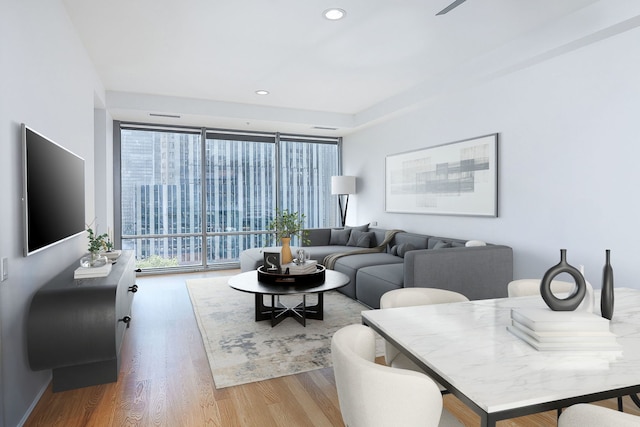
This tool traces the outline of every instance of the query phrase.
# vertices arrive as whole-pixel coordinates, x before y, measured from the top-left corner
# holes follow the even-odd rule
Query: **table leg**
[[[306,317],[310,319],[323,320],[323,292],[317,293],[318,300],[316,305],[306,307]]]
[[[629,395],[633,402],[639,407],[640,407],[640,396],[639,398],[638,394],[631,394]]]
[[[263,300],[263,295],[256,293],[255,296],[255,321],[267,320],[271,318],[272,307],[265,306]],[[273,306],[273,299],[272,304]]]
[[[489,416],[489,414],[484,414],[486,415],[481,415],[481,427],[495,427],[496,425],[496,420]]]

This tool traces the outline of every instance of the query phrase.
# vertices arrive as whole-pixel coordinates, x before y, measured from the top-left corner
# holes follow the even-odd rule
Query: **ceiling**
[[[494,58],[501,52],[503,62],[516,40],[527,40],[598,0],[468,0],[444,16],[435,15],[454,0],[92,0],[63,0],[70,17],[93,62],[107,93],[106,105],[115,119],[222,127],[249,127],[254,129],[311,132],[314,126],[338,128],[335,132],[343,134],[416,102],[428,88],[432,91],[480,64],[482,59]],[[321,13],[329,7],[340,7],[348,13],[342,21],[328,21]],[[150,117],[149,113],[181,115],[177,118]],[[271,93],[262,97],[254,92],[261,88]]]

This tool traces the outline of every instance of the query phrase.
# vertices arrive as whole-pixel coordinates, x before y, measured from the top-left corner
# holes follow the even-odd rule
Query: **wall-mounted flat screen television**
[[[25,220],[24,255],[29,255],[77,235],[85,230],[85,189],[84,160],[80,157],[30,128],[22,123],[23,175],[23,200]]]

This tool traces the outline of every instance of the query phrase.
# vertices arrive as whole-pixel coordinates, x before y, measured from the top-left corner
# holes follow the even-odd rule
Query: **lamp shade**
[[[335,195],[350,194],[356,194],[356,176],[331,176],[331,194]]]

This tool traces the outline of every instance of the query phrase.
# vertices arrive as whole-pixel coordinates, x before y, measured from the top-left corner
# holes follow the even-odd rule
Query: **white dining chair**
[[[508,297],[519,297],[540,295],[540,289],[541,279],[518,279],[508,283],[507,289],[508,293]],[[594,292],[593,287],[589,281],[585,280],[586,286],[586,293],[583,302],[579,305],[578,310],[590,312],[594,312]],[[551,280],[551,290],[554,295],[558,295],[567,294],[573,290],[575,286],[575,282],[569,282],[558,280]]]
[[[558,427],[640,427],[640,417],[634,415],[595,405],[589,404],[576,404],[564,410],[558,420]]]
[[[397,369],[375,363],[375,333],[366,326],[355,324],[340,329],[332,336],[331,347],[333,366],[340,408],[344,422],[347,427],[387,427],[392,426],[415,427],[463,427],[444,407],[441,393],[433,380],[424,374],[407,370]]]
[[[520,279],[509,282],[507,287],[508,297],[516,297],[540,295],[540,289],[541,279]],[[576,283],[557,280],[552,280],[551,285],[551,291],[555,294],[570,292],[574,287]]]
[[[389,291],[382,295],[380,302],[380,309],[390,308],[459,302],[469,301],[467,297],[459,293],[452,291],[434,288],[411,287]],[[388,366],[396,368],[414,370],[412,371],[423,372],[417,365],[390,343],[385,340],[385,360]],[[445,390],[443,386],[439,385],[440,390]]]

